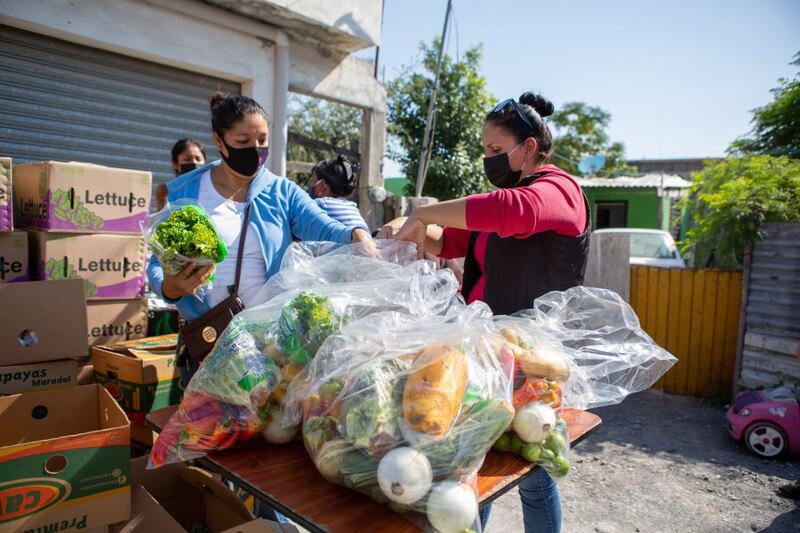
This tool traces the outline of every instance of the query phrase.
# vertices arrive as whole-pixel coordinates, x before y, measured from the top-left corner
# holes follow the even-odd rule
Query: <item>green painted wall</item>
[[[658,199],[655,188],[649,189],[600,188],[586,187],[584,191],[589,202],[592,213],[592,227],[595,228],[596,202],[627,202],[627,227],[636,228],[660,229],[658,218]]]
[[[405,196],[404,189],[410,180],[404,177],[390,177],[388,178],[384,178],[384,188],[389,192],[396,196]]]

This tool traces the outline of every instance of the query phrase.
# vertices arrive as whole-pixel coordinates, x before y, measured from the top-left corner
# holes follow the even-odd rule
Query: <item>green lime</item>
[[[541,445],[536,443],[526,443],[522,448],[521,453],[523,458],[528,461],[532,463],[538,462],[541,457],[543,449]]]
[[[570,464],[567,458],[562,455],[558,455],[555,459],[551,472],[554,476],[558,477],[562,477],[568,474],[570,468]]]
[[[556,457],[554,453],[549,449],[546,448],[542,450],[541,457],[541,462],[547,465],[554,463]]]
[[[566,447],[566,443],[563,437],[557,433],[552,433],[546,440],[544,444],[545,447],[550,450],[557,455]]]
[[[499,452],[509,452],[511,449],[511,436],[507,433],[503,433],[494,444],[494,449]]]
[[[524,443],[523,442],[516,433],[513,433],[510,442],[510,451],[518,455],[521,453],[521,450]]]

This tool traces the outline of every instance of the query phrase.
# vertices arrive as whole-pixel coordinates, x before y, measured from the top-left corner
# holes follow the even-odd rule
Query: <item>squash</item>
[[[570,374],[570,368],[564,355],[563,352],[547,347],[534,347],[527,350],[522,350],[517,353],[517,359],[521,368],[526,376],[547,378],[556,381],[566,381]]]

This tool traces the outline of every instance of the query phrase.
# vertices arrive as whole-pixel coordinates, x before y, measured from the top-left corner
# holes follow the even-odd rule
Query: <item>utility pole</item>
[[[452,0],[448,0],[441,39],[435,73],[434,85],[429,105],[424,134],[416,184],[416,197],[421,196],[427,171],[431,156],[432,150],[433,122],[435,111],[436,98],[440,79],[440,73],[449,19],[452,7]]]

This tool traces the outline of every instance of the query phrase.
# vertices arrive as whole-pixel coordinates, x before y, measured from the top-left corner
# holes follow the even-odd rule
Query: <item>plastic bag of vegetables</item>
[[[194,262],[197,268],[222,262],[227,255],[227,247],[205,210],[197,205],[183,200],[167,205],[161,210],[148,216],[142,227],[143,235],[153,254],[157,257],[165,274],[175,275],[181,272],[189,263]],[[202,287],[198,294],[202,298]],[[213,275],[209,280],[213,280]]]
[[[304,444],[322,475],[331,481],[359,491],[404,513],[422,526],[445,532],[479,531],[476,476],[487,452],[513,420],[510,380],[514,358],[494,350],[500,339],[486,306],[480,303],[469,306],[453,305],[445,315],[420,317],[394,312],[375,313],[350,324],[326,340],[313,360],[290,384],[284,408],[284,423],[291,424],[302,422]]]
[[[313,358],[324,340],[350,322],[377,311],[394,310],[424,315],[442,313],[456,297],[457,281],[450,271],[434,271],[430,263],[419,261],[410,264],[395,272],[381,271],[384,277],[358,282],[313,286],[284,293],[257,307],[247,309],[233,319],[186,388],[183,400],[155,442],[150,456],[149,467],[157,467],[167,463],[184,461],[249,440],[261,431],[268,442],[287,443],[297,435],[298,428],[283,423],[280,413],[285,391],[291,379]]]
[[[310,286],[352,282],[396,276],[407,264],[416,261],[416,249],[414,244],[402,241],[388,240],[379,240],[374,242],[379,254],[378,262],[362,244],[350,244],[344,245],[331,242],[312,242],[304,241],[291,244],[284,255],[279,273],[271,277],[253,299],[256,305],[264,302],[286,291]]]
[[[516,413],[512,429],[494,444],[496,450],[516,453],[533,462],[541,463],[554,476],[563,476],[569,471],[567,426],[559,417],[561,405],[586,409],[619,403],[629,394],[650,388],[677,360],[654,342],[642,329],[632,308],[615,293],[605,289],[577,287],[564,291],[553,291],[534,301],[534,307],[511,316],[496,316],[493,320],[505,338],[503,349],[512,351],[515,359],[514,402]]]

